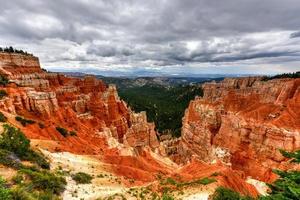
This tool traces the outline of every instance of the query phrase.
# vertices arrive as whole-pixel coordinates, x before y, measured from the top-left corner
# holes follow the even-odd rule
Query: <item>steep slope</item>
[[[244,171],[247,175],[265,181],[274,180],[274,176],[271,171],[272,168],[292,168],[293,164],[288,164],[278,150],[283,149],[290,151],[294,151],[300,148],[300,137],[299,133],[300,127],[300,79],[276,79],[268,81],[261,81],[260,77],[227,79],[219,83],[207,83],[203,85],[204,93],[204,98],[197,98],[191,102],[185,113],[183,120],[182,137],[179,148],[179,152],[183,160],[188,160],[192,155],[196,155],[202,160],[209,162],[219,159],[236,169]]]
[[[125,102],[120,100],[117,94],[115,86],[111,85],[107,87],[102,81],[90,76],[85,77],[82,79],[69,78],[59,74],[53,73],[45,73],[39,66],[38,59],[35,57],[23,58],[26,56],[13,54],[8,56],[2,56],[4,61],[1,61],[2,75],[7,75],[11,83],[8,86],[0,88],[7,92],[8,96],[2,99],[0,103],[0,108],[5,111],[15,115],[20,115],[34,120],[43,122],[43,128],[40,128],[37,123],[29,128],[25,127],[27,136],[33,139],[48,139],[62,141],[60,148],[79,152],[83,149],[91,153],[96,153],[101,149],[97,141],[100,135],[111,135],[120,142],[122,143],[124,137],[127,145],[137,146],[142,145],[130,140],[132,133],[137,135],[136,140],[141,140],[146,141],[144,145],[148,145],[154,148],[158,146],[153,124],[148,123],[144,113],[138,114],[132,112],[127,106]],[[58,126],[61,126],[66,129],[76,131],[78,138],[85,138],[90,141],[89,145],[75,141],[71,138],[65,138],[54,129]],[[136,126],[137,122],[142,126]]]
[[[0,86],[0,90],[7,93],[0,101],[0,110],[8,119],[8,123],[21,129],[31,141],[34,148],[39,148],[49,156],[54,166],[63,166],[68,170],[78,170],[77,163],[81,166],[86,164],[87,172],[91,172],[96,177],[98,171],[112,173],[122,181],[122,187],[112,191],[119,191],[126,192],[126,187],[149,184],[153,185],[153,190],[161,192],[157,176],[161,173],[164,178],[181,176],[183,181],[190,181],[196,178],[206,178],[217,172],[221,171],[222,175],[217,176],[215,185],[207,186],[211,191],[220,184],[237,190],[244,194],[256,196],[257,192],[254,187],[245,182],[246,178],[242,174],[234,172],[226,166],[220,163],[216,165],[210,165],[195,160],[185,167],[181,168],[166,157],[164,146],[160,144],[156,136],[154,124],[147,122],[146,112],[135,113],[119,98],[114,84],[107,86],[101,81],[92,76],[87,76],[83,78],[72,78],[56,73],[48,73],[41,69],[37,57],[26,55],[0,53],[0,75],[9,79],[10,83]],[[70,192],[75,187],[68,185],[64,198],[70,198]],[[202,169],[204,173],[199,173],[194,177],[194,171],[181,169],[197,169]],[[100,178],[96,179],[92,184],[97,184]],[[238,189],[234,183],[240,183]],[[99,197],[106,194],[99,193]],[[93,199],[95,196],[85,197]],[[98,187],[100,192],[103,187]],[[93,188],[91,185],[85,188]],[[72,185],[72,181],[67,182]]]

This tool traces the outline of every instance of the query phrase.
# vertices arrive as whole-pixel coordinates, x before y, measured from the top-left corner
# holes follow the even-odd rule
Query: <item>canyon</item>
[[[69,170],[82,170],[95,175],[102,173],[109,173],[120,180],[120,184],[112,185],[113,191],[124,193],[127,199],[137,199],[125,193],[131,188],[149,186],[156,192],[161,192],[158,176],[177,178],[186,182],[215,175],[216,182],[193,190],[189,189],[181,198],[187,198],[196,194],[200,189],[206,191],[205,196],[211,195],[217,186],[224,186],[232,189],[244,195],[256,196],[260,193],[255,186],[247,182],[249,178],[267,182],[275,181],[276,177],[272,172],[273,168],[286,169],[294,169],[298,168],[280,154],[279,149],[294,151],[300,149],[300,79],[276,79],[264,82],[261,77],[237,78],[229,78],[218,83],[212,82],[203,84],[204,96],[191,101],[184,115],[181,138],[175,139],[168,139],[162,142],[158,139],[160,135],[156,130],[154,123],[148,122],[146,112],[136,113],[118,96],[116,85],[107,85],[102,81],[91,75],[80,78],[70,77],[62,74],[48,72],[40,67],[39,59],[33,56],[10,53],[0,53],[0,74],[9,80],[9,84],[0,86],[0,90],[6,91],[7,95],[0,100],[0,110],[8,119],[8,123],[22,130],[31,141],[34,148],[38,149],[48,156],[54,167],[62,166]],[[93,193],[88,189],[92,196],[84,194],[86,199],[92,199],[101,198],[113,194],[99,186],[99,181],[96,177],[92,184],[97,188]],[[15,119],[17,115],[36,122],[25,127]],[[69,190],[64,193],[64,199],[81,199],[70,195],[70,191],[77,187],[68,185]],[[59,127],[77,134],[64,136],[56,129]]]
[[[300,137],[299,133],[300,127],[300,79],[276,79],[268,81],[262,81],[262,77],[249,77],[251,78],[226,79],[219,83],[207,83],[203,84],[204,94],[203,98],[197,98],[191,102],[187,110],[183,119],[182,137],[178,149],[181,158],[188,159],[192,156],[197,156],[202,160],[210,162],[216,160],[221,160],[225,163],[229,164],[233,169],[242,170],[248,176],[264,181],[271,181],[275,179],[272,169],[291,169],[295,167],[284,158],[278,150],[281,149],[288,151],[295,151],[300,149]]]

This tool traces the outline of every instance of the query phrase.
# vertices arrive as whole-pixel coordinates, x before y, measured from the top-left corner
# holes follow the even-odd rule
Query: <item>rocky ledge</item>
[[[293,168],[292,164],[288,163],[278,150],[283,149],[289,151],[294,151],[300,149],[300,79],[276,79],[268,81],[262,81],[260,77],[252,77],[248,78],[229,78],[219,83],[212,82],[203,85],[204,93],[204,97],[191,101],[183,119],[182,136],[178,149],[182,163],[196,156],[205,162],[213,162],[217,160],[221,160],[226,164],[232,166],[232,168],[244,171],[247,175],[265,181],[273,180],[274,176],[271,171],[272,168]]]
[[[127,145],[134,147],[144,147],[149,146],[156,149],[159,145],[153,123],[148,123],[144,113],[140,114],[135,113],[129,109],[124,101],[120,100],[117,93],[116,87],[113,85],[106,86],[102,81],[97,79],[93,76],[87,76],[82,79],[69,77],[55,73],[49,73],[41,69],[39,59],[33,56],[19,54],[2,52],[0,55],[0,75],[7,77],[10,83],[1,87],[8,95],[4,98],[0,100],[0,109],[15,115],[21,115],[37,121],[44,121],[46,128],[39,130],[34,127],[29,131],[25,131],[28,137],[33,139],[38,138],[50,139],[57,138],[63,141],[58,149],[72,149],[75,151],[84,151],[89,148],[95,153],[103,147],[86,147],[85,144],[79,145],[77,141],[72,140],[59,136],[59,133],[55,130],[57,126],[62,126],[66,129],[76,131],[78,135],[90,138],[96,137],[96,133],[109,130],[118,142],[123,143],[125,140]],[[135,138],[134,140],[129,138]]]

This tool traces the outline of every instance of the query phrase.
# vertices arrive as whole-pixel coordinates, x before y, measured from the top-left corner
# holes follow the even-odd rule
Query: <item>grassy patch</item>
[[[40,171],[36,171],[29,169],[21,169],[23,170],[19,170],[19,173],[26,175],[30,180],[30,184],[32,189],[41,190],[50,192],[54,194],[59,194],[65,190],[66,181],[64,177],[48,172],[50,171],[44,170]]]
[[[87,184],[92,182],[90,181],[94,178],[92,176],[83,172],[79,172],[77,173],[73,175],[72,174],[72,178],[75,182],[76,181],[77,184]]]
[[[216,182],[216,179],[212,178],[204,177],[206,178],[198,179],[193,181],[187,182],[178,182],[170,177],[160,182],[161,185],[172,185],[178,187],[176,188],[192,185],[196,185],[200,184],[203,185],[207,185],[211,183]]]
[[[7,188],[5,180],[0,176],[0,200],[12,200],[12,192],[11,190]]]
[[[126,200],[125,196],[122,194],[116,193],[118,194],[115,194],[106,198],[103,199],[105,200],[116,200],[114,199]],[[96,199],[99,200],[101,199]]]
[[[2,149],[0,149],[0,164],[2,164],[2,165],[16,169],[18,169],[22,167],[22,165],[18,157],[17,157],[12,153],[9,151]]]
[[[174,200],[174,197],[169,194],[165,193],[163,194],[161,199],[164,200]]]
[[[202,179],[201,179],[191,182],[193,184],[198,184],[207,185],[211,183],[216,182],[216,179],[212,178],[208,178],[206,177]]]
[[[230,189],[223,187],[218,187],[214,193],[212,197],[213,200],[254,200],[254,199],[248,196],[242,196],[238,193]],[[278,200],[280,200],[279,198]]]
[[[46,169],[50,169],[50,165],[49,163],[41,153],[31,150],[28,150],[28,151],[24,157],[23,158],[29,161],[31,161],[35,163],[41,167],[41,168]]]

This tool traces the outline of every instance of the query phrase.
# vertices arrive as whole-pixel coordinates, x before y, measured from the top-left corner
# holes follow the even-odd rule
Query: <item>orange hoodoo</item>
[[[203,85],[204,93],[204,98],[197,98],[191,102],[187,109],[183,119],[182,138],[180,145],[180,152],[182,159],[187,159],[193,155],[197,155],[201,159],[207,161],[218,159],[232,165],[232,168],[244,171],[248,176],[265,181],[274,180],[274,176],[271,172],[271,168],[281,168],[283,169],[296,167],[291,164],[287,163],[285,158],[280,154],[279,149],[284,149],[288,151],[294,151],[300,149],[300,79],[276,79],[268,81],[262,81],[260,77],[251,77],[249,78],[229,78],[219,83],[212,82]]]

